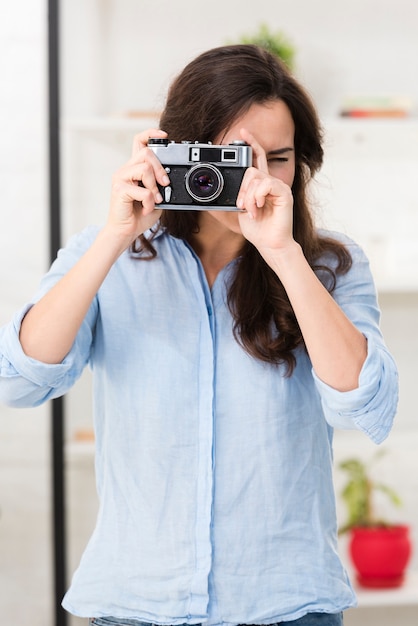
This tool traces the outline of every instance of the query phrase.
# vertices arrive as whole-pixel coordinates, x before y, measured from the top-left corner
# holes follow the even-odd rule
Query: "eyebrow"
[[[294,151],[294,148],[290,147],[286,147],[282,148],[270,151],[267,154],[267,156],[275,155],[279,155]]]

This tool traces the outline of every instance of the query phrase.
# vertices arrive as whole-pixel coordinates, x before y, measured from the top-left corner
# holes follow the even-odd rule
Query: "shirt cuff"
[[[50,364],[39,361],[25,354],[22,348],[19,338],[20,330],[23,319],[33,304],[29,304],[16,314],[5,332],[3,339],[3,351],[2,374],[4,377],[17,375],[38,386],[54,388],[61,386],[64,378],[71,367],[72,361],[69,354],[60,364]]]
[[[393,359],[382,343],[377,343],[372,337],[368,337],[368,353],[359,378],[359,385],[356,389],[345,392],[341,392],[331,387],[325,383],[312,371],[316,386],[320,394],[326,420],[332,427],[347,429],[357,429],[364,432],[376,443],[380,443],[386,438],[390,431],[398,402],[398,372]]]

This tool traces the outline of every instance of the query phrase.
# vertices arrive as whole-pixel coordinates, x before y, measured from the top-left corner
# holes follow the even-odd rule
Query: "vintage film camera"
[[[217,145],[186,142],[177,143],[158,138],[149,138],[148,147],[154,152],[164,167],[170,179],[170,185],[166,187],[158,186],[164,201],[157,206],[164,209],[185,210],[207,210],[240,211],[236,206],[236,202],[240,186],[246,169],[252,165],[252,148],[243,141],[236,141],[227,145]]]

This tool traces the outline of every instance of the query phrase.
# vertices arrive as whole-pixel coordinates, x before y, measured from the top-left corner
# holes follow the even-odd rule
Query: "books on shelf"
[[[407,117],[411,114],[412,108],[412,102],[410,98],[401,96],[355,96],[345,98],[342,103],[340,111],[340,115],[344,117],[361,118],[361,117],[374,118],[400,118]]]

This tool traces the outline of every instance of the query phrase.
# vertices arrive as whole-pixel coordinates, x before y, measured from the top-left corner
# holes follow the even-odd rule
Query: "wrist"
[[[114,256],[114,261],[127,249],[128,249],[135,239],[135,237],[122,232],[108,223],[102,228],[97,237],[97,245],[103,245],[110,255]]]
[[[287,275],[292,275],[295,267],[301,263],[306,263],[306,259],[301,248],[300,244],[293,240],[287,246],[275,249],[271,249],[260,251],[265,261],[283,282]]]

